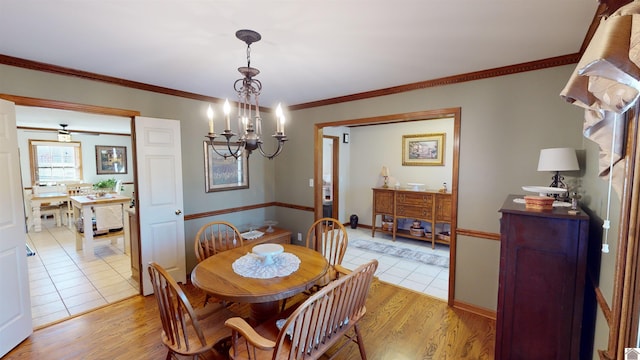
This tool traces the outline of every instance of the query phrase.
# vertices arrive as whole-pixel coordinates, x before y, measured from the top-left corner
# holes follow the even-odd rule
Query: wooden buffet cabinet
[[[256,245],[264,243],[287,244],[291,244],[291,237],[292,231],[280,228],[274,226],[272,232],[268,232],[266,227],[261,228],[257,229],[265,234],[259,238],[248,240],[250,239],[243,239],[243,245]]]
[[[437,228],[437,224],[451,224],[452,202],[451,193],[444,193],[433,191],[400,190],[388,188],[373,188],[372,233],[372,238],[376,231],[391,233],[394,242],[396,235],[431,242],[433,248],[436,242],[440,243],[449,244],[449,236],[434,233]],[[426,222],[431,225],[431,232],[423,236],[414,236],[408,230],[398,229],[398,219],[402,218],[418,220]],[[377,215],[393,217],[393,224],[390,229],[377,228],[375,224]]]
[[[547,211],[527,210],[524,204],[513,202],[514,198],[523,196],[510,195],[500,209],[501,215],[500,225],[501,239],[499,285],[496,331],[495,359],[534,359],[563,360],[591,358],[591,354],[579,354],[587,338],[580,339],[583,328],[583,310],[587,260],[589,217],[582,212],[575,215],[569,213],[567,206]]]

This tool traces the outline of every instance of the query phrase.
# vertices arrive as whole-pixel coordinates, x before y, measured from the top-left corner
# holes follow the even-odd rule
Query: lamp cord
[[[609,253],[608,235],[610,226],[610,219],[609,221],[610,211],[611,195],[613,176],[614,154],[616,142],[616,138],[617,120],[618,114],[614,113],[611,150],[610,156],[609,173],[608,188],[607,201],[606,218],[604,221],[602,226],[604,230],[604,237],[602,247],[602,253]]]

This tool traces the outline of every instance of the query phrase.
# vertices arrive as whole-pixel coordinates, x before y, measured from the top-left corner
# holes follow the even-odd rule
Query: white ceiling
[[[68,124],[67,130],[76,131],[103,133],[131,134],[131,118],[95,114],[55,109],[25,106],[16,106],[16,119],[17,125],[24,128],[55,129],[61,129],[60,124]]]
[[[237,30],[247,28],[261,32],[262,40],[252,45],[251,64],[262,72],[256,77],[264,83],[260,104],[269,107],[280,101],[289,105],[308,102],[575,53],[579,50],[598,6],[597,0],[487,0],[332,0],[320,1],[282,0],[278,1],[160,0],[0,0],[0,54],[12,56],[218,98],[233,97],[233,82],[241,76],[236,69],[246,65],[246,45],[234,37]]]

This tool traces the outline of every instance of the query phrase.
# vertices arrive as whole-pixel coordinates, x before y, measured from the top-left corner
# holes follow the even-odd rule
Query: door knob
[[[183,212],[182,211],[178,209],[178,210],[175,211],[176,216],[177,215],[179,215]]]

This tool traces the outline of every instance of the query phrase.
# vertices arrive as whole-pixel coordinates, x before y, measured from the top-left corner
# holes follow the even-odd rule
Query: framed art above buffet
[[[407,166],[440,166],[444,165],[444,159],[445,133],[434,133],[430,134],[402,135],[402,165]]]

